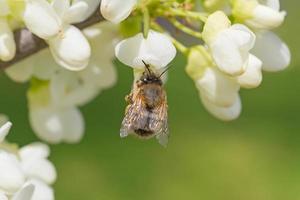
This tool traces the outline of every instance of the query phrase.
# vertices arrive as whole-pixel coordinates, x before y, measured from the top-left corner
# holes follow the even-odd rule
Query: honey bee
[[[139,138],[144,139],[149,139],[155,136],[158,140],[161,145],[166,146],[168,142],[169,133],[168,128],[167,98],[166,93],[163,87],[163,83],[161,79],[162,74],[166,73],[166,70],[158,76],[150,69],[150,65],[146,64],[143,60],[145,66],[145,70],[142,75],[140,79],[135,82],[132,90],[130,94],[126,96],[126,100],[129,104],[126,109],[125,116],[122,122],[122,125],[120,131],[120,136],[125,137],[131,134],[135,135]]]

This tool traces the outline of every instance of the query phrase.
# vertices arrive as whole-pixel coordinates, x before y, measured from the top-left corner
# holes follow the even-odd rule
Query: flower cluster
[[[263,75],[262,71],[279,71],[285,69],[290,63],[290,53],[286,44],[272,31],[283,23],[286,13],[280,10],[280,0],[205,0],[201,1],[191,0],[102,0],[100,5],[100,0],[24,0],[16,2],[12,0],[0,0],[0,60],[7,61],[14,58],[16,47],[13,37],[13,30],[17,27],[25,27],[48,44],[49,48],[41,51],[13,65],[6,70],[7,75],[17,82],[30,82],[30,87],[28,91],[28,101],[30,122],[34,130],[40,138],[52,143],[66,142],[73,143],[80,141],[84,132],[84,120],[78,108],[86,104],[96,97],[102,90],[111,87],[116,81],[116,73],[112,62],[115,57],[124,64],[133,68],[135,80],[139,78],[145,69],[144,63],[149,64],[152,70],[157,73],[162,72],[175,57],[178,49],[187,59],[186,72],[194,82],[204,106],[214,116],[222,120],[234,120],[241,114],[241,99],[238,93],[242,87],[248,89],[257,87],[261,84]],[[100,12],[107,21],[92,26],[82,30],[73,25],[84,21],[95,12]],[[119,41],[122,36],[123,40]]]
[[[50,185],[54,183],[56,179],[56,171],[52,163],[47,159],[50,153],[50,151],[47,145],[40,143],[35,143],[19,148],[16,145],[8,143],[4,140],[12,125],[11,122],[7,122],[3,125],[0,125],[0,200],[39,200],[43,199],[52,200],[54,199],[54,192]]]
[[[181,3],[174,1],[162,2],[159,8],[149,14],[148,7],[155,7],[155,3],[140,3],[133,1],[112,0],[102,2],[101,9],[103,16],[114,23],[119,23],[127,18],[134,9],[140,9],[143,13],[143,34],[140,33],[119,43],[116,48],[116,57],[123,63],[136,69],[143,68],[142,59],[158,70],[164,67],[172,60],[176,53],[171,42],[186,56],[188,61],[185,72],[194,80],[204,107],[216,118],[227,121],[235,119],[241,114],[241,100],[239,94],[241,88],[249,89],[258,87],[262,81],[262,70],[269,71],[279,71],[284,69],[290,64],[290,53],[287,46],[272,30],[278,27],[283,23],[286,13],[280,10],[279,0],[268,0],[261,3],[256,0],[204,0],[202,5],[196,5],[196,2],[188,1]],[[187,34],[198,39],[199,43],[190,47],[184,45],[178,41],[179,35],[167,37],[148,28],[153,28],[160,32],[167,31],[157,19],[148,19],[162,14],[174,27]],[[196,31],[202,27],[202,31]]]
[[[6,70],[7,75],[17,82],[25,82],[30,80],[30,87],[28,91],[28,96],[29,116],[32,127],[36,134],[42,139],[48,142],[53,143],[65,142],[70,143],[78,143],[84,134],[84,120],[78,107],[86,104],[99,95],[101,91],[112,86],[116,81],[116,72],[112,62],[114,51],[114,45],[118,39],[118,33],[115,25],[103,22],[82,30],[83,34],[91,44],[91,48],[94,52],[103,51],[100,55],[92,54],[88,65],[83,70],[77,71],[73,71],[60,67],[52,58],[48,49],[43,50],[38,53],[32,58],[26,59],[14,65]]]

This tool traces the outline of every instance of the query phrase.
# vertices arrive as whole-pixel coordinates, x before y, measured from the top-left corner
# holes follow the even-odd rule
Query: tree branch
[[[16,52],[16,56],[10,61],[6,62],[0,61],[0,70],[8,67],[30,56],[47,47],[48,46],[45,41],[32,34],[28,29],[24,28],[19,30],[15,31],[14,36],[17,48]],[[85,21],[74,25],[80,29],[83,29],[99,22],[104,20],[99,11],[99,9],[97,9],[95,13],[89,18]]]

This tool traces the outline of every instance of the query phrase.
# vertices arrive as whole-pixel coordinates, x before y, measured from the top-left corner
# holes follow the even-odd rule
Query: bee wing
[[[124,119],[123,119],[120,131],[120,137],[127,137],[129,133],[133,132],[132,128],[134,124],[136,124],[140,119],[142,117],[141,112],[143,108],[142,99],[137,95],[135,95],[135,97],[131,99],[131,104],[130,104],[127,106]],[[132,94],[131,96],[133,96]]]
[[[168,110],[167,102],[166,101],[152,111],[152,115],[154,115],[151,119],[149,123],[150,128],[156,131],[157,133],[156,137],[158,141],[162,146],[166,147],[168,142],[169,135],[168,124],[168,114],[167,110]]]

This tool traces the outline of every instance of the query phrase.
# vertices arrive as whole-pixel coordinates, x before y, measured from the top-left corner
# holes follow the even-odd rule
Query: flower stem
[[[185,26],[174,18],[170,18],[169,21],[178,29],[196,38],[202,39],[202,37],[201,33],[194,30],[186,26]]]
[[[207,15],[204,13],[197,12],[185,10],[178,8],[171,8],[173,7],[169,8],[168,10],[170,13],[171,14],[175,16],[186,17],[192,18],[196,20],[203,21],[201,22],[206,22],[207,18]]]
[[[143,9],[143,34],[144,38],[147,38],[148,37],[148,33],[150,28],[150,16],[148,8],[145,6]]]

